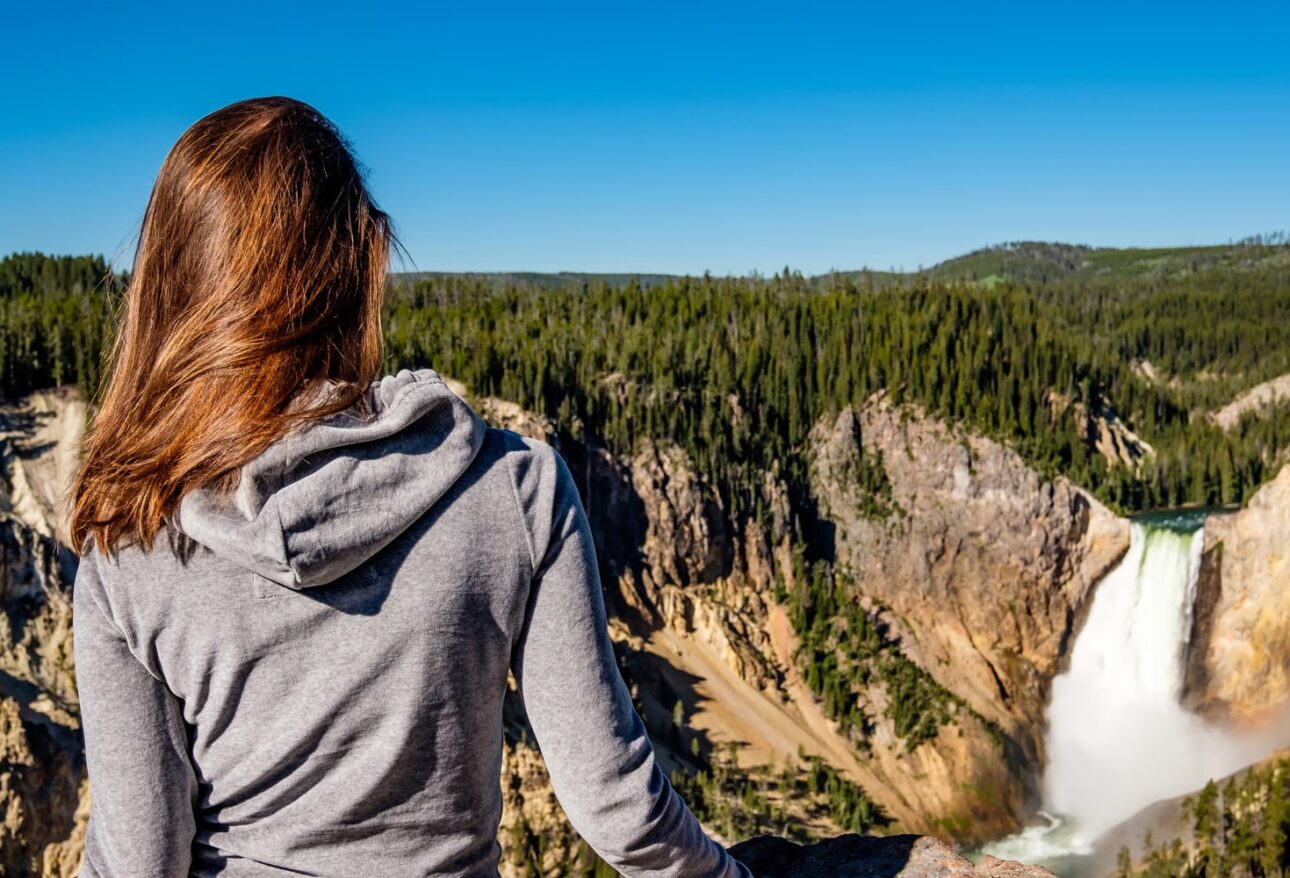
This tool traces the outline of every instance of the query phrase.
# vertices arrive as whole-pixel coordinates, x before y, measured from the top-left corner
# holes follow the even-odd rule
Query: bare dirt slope
[[[1285,374],[1261,383],[1243,392],[1230,402],[1210,414],[1211,420],[1224,430],[1232,430],[1246,413],[1260,411],[1290,398],[1290,374]]]

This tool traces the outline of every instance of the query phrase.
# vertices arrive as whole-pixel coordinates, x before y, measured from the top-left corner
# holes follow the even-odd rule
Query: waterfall
[[[1031,861],[1049,860],[1051,869],[1081,854],[1090,854],[1096,838],[1153,802],[1194,792],[1211,779],[1230,774],[1260,757],[1248,738],[1209,724],[1179,704],[1197,579],[1204,540],[1202,514],[1146,517],[1133,521],[1130,548],[1121,563],[1098,585],[1084,625],[1075,642],[1068,670],[1054,679],[1048,711],[1047,766],[1043,784],[1044,818],[1049,822],[987,847],[988,853]]]
[[[1128,555],[1097,589],[1084,627],[1075,642],[1068,671],[1054,680],[1048,715],[1048,766],[1044,781],[1046,808],[1074,824],[1089,841],[1153,802],[1192,791],[1211,779],[1243,766],[1226,758],[1225,735],[1179,705],[1195,587],[1203,541],[1203,527],[1188,531],[1135,520]]]

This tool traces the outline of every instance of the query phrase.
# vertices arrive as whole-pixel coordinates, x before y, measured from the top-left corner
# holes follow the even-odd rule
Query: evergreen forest
[[[1141,857],[1135,862],[1128,847],[1121,848],[1114,878],[1225,878],[1236,875],[1251,878],[1282,878],[1290,868],[1290,758],[1283,757],[1252,768],[1220,783],[1212,781],[1197,794],[1184,800],[1182,808],[1187,836],[1156,840],[1149,831],[1143,840]]]
[[[1006,245],[907,276],[841,273],[809,279],[788,270],[771,277],[637,277],[445,275],[394,278],[385,317],[389,369],[430,365],[481,395],[499,396],[552,417],[563,431],[625,452],[637,438],[671,438],[687,451],[737,517],[762,515],[761,474],[774,463],[798,487],[804,484],[803,441],[817,418],[880,392],[1009,443],[1045,475],[1065,475],[1123,513],[1184,504],[1238,504],[1275,472],[1290,441],[1290,409],[1280,404],[1251,412],[1226,431],[1206,416],[1245,390],[1290,370],[1290,245],[1245,243],[1190,251],[1096,251],[1056,245]],[[52,384],[75,383],[91,393],[101,380],[101,354],[127,275],[113,275],[101,257],[55,257],[27,252],[0,259],[0,391],[9,399]],[[1091,446],[1090,421],[1114,416],[1155,450],[1135,465],[1111,463]],[[877,494],[883,485],[878,464],[862,475]]]

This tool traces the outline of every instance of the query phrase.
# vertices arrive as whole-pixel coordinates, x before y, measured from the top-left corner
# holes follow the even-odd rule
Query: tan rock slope
[[[1285,374],[1261,383],[1243,392],[1230,402],[1209,414],[1209,418],[1225,431],[1229,431],[1238,425],[1243,416],[1248,413],[1263,411],[1290,398],[1290,374]]]
[[[1265,722],[1281,714],[1290,696],[1290,466],[1256,492],[1244,509],[1233,513],[1212,515],[1206,520],[1204,552],[1200,574],[1187,684],[1187,701],[1203,712],[1249,725]]]

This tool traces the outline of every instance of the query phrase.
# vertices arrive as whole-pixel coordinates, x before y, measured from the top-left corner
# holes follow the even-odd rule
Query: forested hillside
[[[689,451],[738,514],[759,515],[760,477],[772,464],[786,469],[791,486],[804,484],[803,439],[816,418],[881,391],[1010,443],[1044,474],[1063,473],[1124,512],[1169,505],[1239,503],[1275,470],[1290,439],[1290,410],[1282,403],[1254,411],[1226,432],[1204,415],[1260,382],[1290,371],[1290,245],[1253,243],[1191,250],[1128,251],[1031,244],[990,248],[893,283],[872,283],[872,276],[846,273],[811,279],[787,271],[771,278],[649,277],[646,284],[611,276],[437,275],[393,283],[386,318],[390,368],[429,364],[465,382],[475,392],[505,398],[555,418],[560,428],[625,450],[636,436],[671,437]],[[115,292],[120,286],[101,258],[20,254],[0,260],[0,388],[7,399],[57,382],[95,386]],[[1115,415],[1156,452],[1132,466],[1108,460],[1091,446],[1095,420]],[[873,489],[875,515],[883,511],[881,468],[865,465],[857,476]]]
[[[1115,878],[1204,878],[1239,875],[1266,878],[1285,875],[1290,863],[1290,765],[1290,758],[1283,757],[1252,768],[1221,782],[1212,781],[1194,796],[1187,797],[1182,804],[1188,838],[1153,839],[1149,832],[1143,841],[1141,857],[1135,862],[1128,847],[1120,850]]]
[[[387,325],[391,356],[400,366],[428,361],[480,392],[507,398],[556,418],[564,430],[589,432],[620,448],[640,434],[678,439],[742,512],[758,514],[756,480],[772,461],[787,468],[794,484],[806,466],[799,453],[808,426],[820,415],[880,391],[1009,442],[1043,473],[1064,473],[1125,512],[1184,503],[1238,503],[1274,471],[1290,436],[1290,415],[1283,406],[1252,414],[1225,432],[1203,414],[1256,383],[1290,370],[1290,248],[1247,244],[1227,249],[1229,259],[1202,252],[1188,268],[1144,274],[1133,260],[1129,270],[1073,274],[1052,280],[940,281],[930,272],[902,285],[872,286],[845,274],[812,281],[788,272],[769,279],[683,278],[646,290],[636,284],[549,289],[448,276],[395,287]],[[1113,465],[1090,447],[1090,420],[1115,414],[1156,450],[1136,467]],[[870,467],[860,474],[880,494],[882,474]]]
[[[88,390],[98,385],[101,352],[108,336],[114,296],[123,279],[110,274],[104,258],[95,256],[54,257],[37,254],[14,254],[0,260],[0,394],[8,401],[34,390],[69,382]]]

